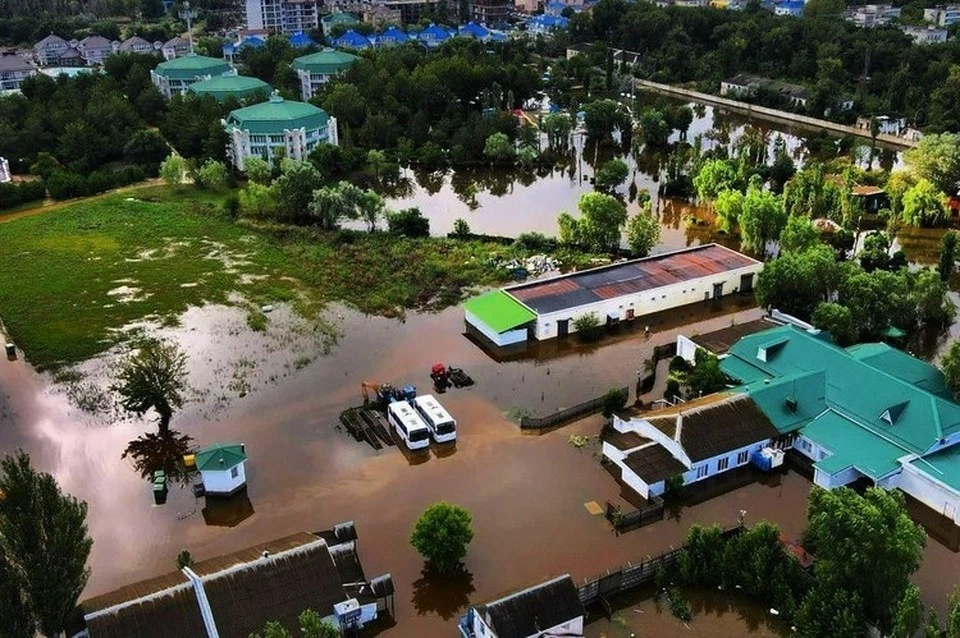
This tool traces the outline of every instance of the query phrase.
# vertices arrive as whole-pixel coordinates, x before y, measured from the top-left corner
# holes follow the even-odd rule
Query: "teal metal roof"
[[[212,471],[227,470],[241,463],[247,459],[243,445],[236,443],[219,443],[204,448],[197,452],[195,459],[197,469],[201,471]]]
[[[884,343],[868,343],[848,347],[847,351],[855,358],[871,366],[939,396],[949,399],[952,395],[947,387],[943,373],[932,365]]]
[[[160,63],[153,72],[168,79],[181,80],[188,80],[209,75],[215,77],[232,71],[231,67],[225,60],[191,54]]]
[[[321,18],[321,22],[328,25],[342,24],[345,25],[354,25],[359,24],[359,20],[354,16],[348,13],[342,12],[330,14]]]
[[[284,100],[274,95],[269,101],[231,111],[226,120],[228,127],[234,127],[248,131],[252,134],[271,135],[280,135],[286,130],[302,128],[309,130],[325,127],[329,120],[328,114],[322,109],[308,103]]]
[[[293,60],[292,67],[296,70],[304,70],[314,74],[332,75],[348,68],[358,61],[358,57],[350,54],[332,49],[326,49],[312,54],[299,57]]]
[[[222,101],[231,97],[238,99],[248,97],[258,92],[268,95],[273,91],[270,85],[260,79],[246,76],[218,76],[192,84],[188,91],[202,95],[212,95],[217,101]]]
[[[815,463],[816,467],[829,474],[833,474],[851,467],[875,480],[879,480],[899,468],[898,458],[911,454],[908,450],[851,421],[834,411],[829,411],[802,429],[804,435],[833,454]]]
[[[752,398],[781,432],[790,432],[800,428],[803,435],[832,452],[831,456],[817,463],[818,467],[831,473],[853,466],[868,476],[878,478],[896,468],[898,459],[909,454],[921,455],[939,444],[943,438],[960,430],[960,406],[945,395],[942,375],[932,366],[883,344],[863,344],[846,350],[794,326],[783,326],[744,337],[731,347],[721,363],[723,371],[744,383]]]
[[[912,461],[912,465],[926,474],[960,492],[960,445],[955,445],[951,447]]]

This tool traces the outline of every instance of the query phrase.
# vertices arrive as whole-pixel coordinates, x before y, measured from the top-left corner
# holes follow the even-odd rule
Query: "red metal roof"
[[[715,243],[683,250],[572,273],[559,277],[520,285],[506,289],[508,293],[538,313],[547,313],[609,299],[638,293],[661,287],[693,280],[759,264],[756,260]]]

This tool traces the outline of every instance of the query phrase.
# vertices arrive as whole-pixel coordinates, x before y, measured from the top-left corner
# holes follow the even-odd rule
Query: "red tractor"
[[[443,393],[452,385],[456,388],[468,387],[474,383],[473,379],[466,374],[462,369],[450,366],[449,368],[442,363],[437,363],[432,366],[430,376],[434,383],[434,387],[438,393]]]

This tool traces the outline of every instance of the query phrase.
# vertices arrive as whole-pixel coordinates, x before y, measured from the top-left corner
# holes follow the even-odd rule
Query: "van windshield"
[[[411,432],[409,436],[409,441],[421,441],[429,438],[429,434],[428,430],[424,429],[416,429]]]
[[[455,425],[451,422],[445,422],[438,425],[436,429],[437,434],[449,434],[455,432]]]

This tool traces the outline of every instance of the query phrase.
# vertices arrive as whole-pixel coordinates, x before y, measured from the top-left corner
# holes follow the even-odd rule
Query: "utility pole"
[[[191,9],[189,0],[183,2],[183,6],[179,13],[179,17],[187,22],[188,33],[189,49],[192,55],[194,52],[194,46],[192,30],[192,19],[196,17],[197,13],[195,10]]]

